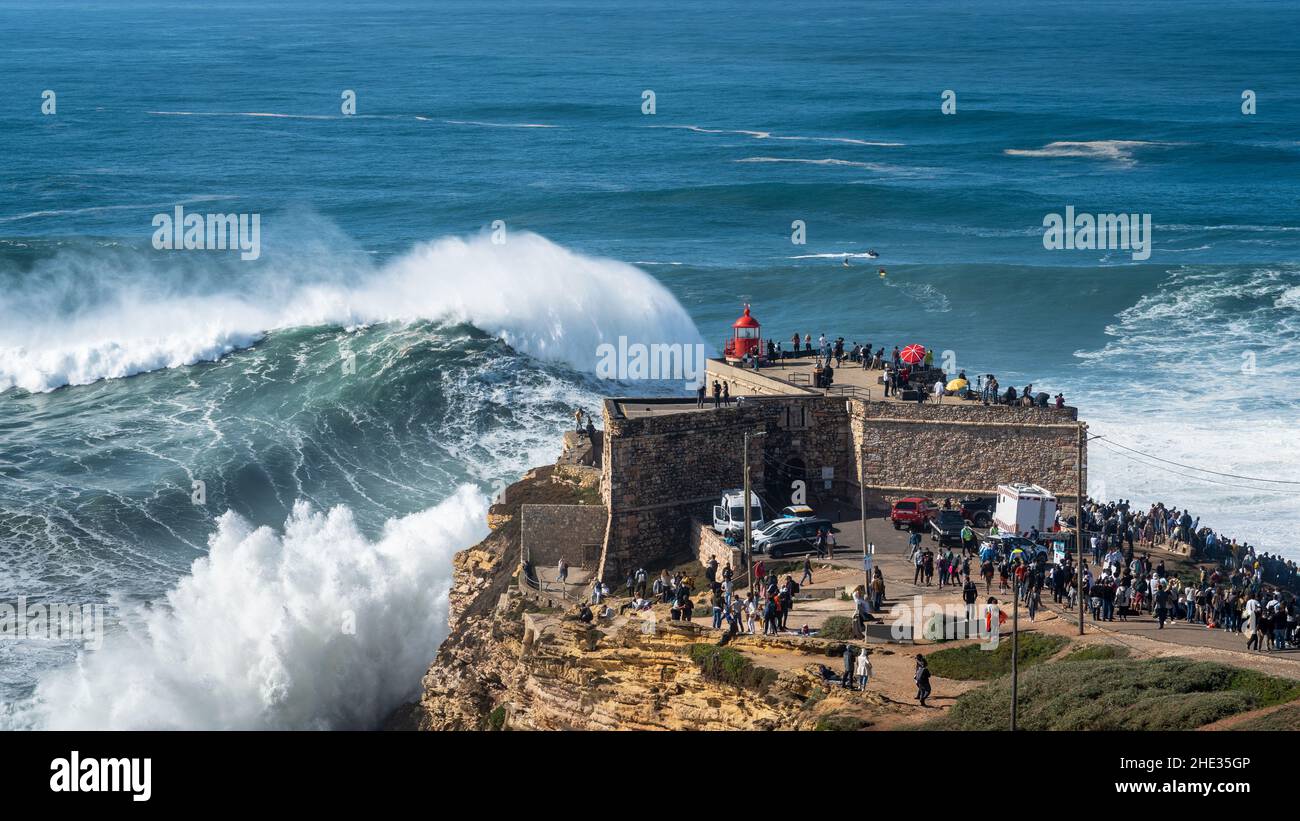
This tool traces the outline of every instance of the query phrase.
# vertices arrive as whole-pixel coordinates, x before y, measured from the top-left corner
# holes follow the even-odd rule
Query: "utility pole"
[[[871,581],[867,558],[869,554],[867,523],[867,512],[865,502],[865,492],[864,471],[865,451],[859,454],[858,479],[860,491],[860,510],[863,550],[863,566],[865,582],[864,594],[869,596],[871,587]]]
[[[1084,541],[1084,500],[1085,496],[1084,479],[1084,460],[1087,424],[1080,421],[1077,448],[1077,463],[1076,496],[1077,503],[1076,518],[1076,560],[1078,564],[1078,578],[1076,587],[1079,603],[1079,618],[1078,635],[1084,636],[1084,616],[1085,612],[1083,583]]]
[[[743,470],[743,497],[742,502],[744,509],[744,531],[743,540],[748,582],[752,596],[758,581],[753,578],[752,561],[752,541],[751,492],[749,457],[749,443],[751,434],[747,431],[744,435]],[[764,431],[753,435],[758,436],[765,435]]]
[[[1021,583],[1018,575],[1013,570],[1013,628],[1011,674],[1011,706],[1010,729],[1013,733],[1017,727],[1018,689],[1018,603],[1020,595]]]

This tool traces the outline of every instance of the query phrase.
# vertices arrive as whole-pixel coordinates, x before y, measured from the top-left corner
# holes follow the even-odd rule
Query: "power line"
[[[1107,447],[1106,449],[1115,454],[1139,464],[1159,470],[1187,479],[1215,484],[1228,487],[1273,493],[1293,493],[1281,488],[1274,488],[1260,487],[1230,483],[1191,474],[1187,474],[1141,460]]]
[[[1239,475],[1201,468],[1176,462],[1135,449],[1098,435],[1094,437],[1126,450],[1145,456],[1152,459],[1186,469],[1212,474],[1229,478],[1289,485],[1300,485],[1300,481],[1272,479]]]

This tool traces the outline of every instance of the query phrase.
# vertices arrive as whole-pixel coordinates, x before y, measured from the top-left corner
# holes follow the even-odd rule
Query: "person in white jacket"
[[[855,673],[858,681],[859,689],[865,690],[872,674],[872,666],[869,657],[867,648],[863,646],[855,662]]]

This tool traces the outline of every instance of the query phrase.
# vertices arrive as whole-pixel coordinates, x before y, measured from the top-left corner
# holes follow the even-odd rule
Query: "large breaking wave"
[[[34,697],[13,718],[15,724],[55,729],[374,729],[402,698],[410,695],[446,633],[451,554],[485,535],[487,499],[468,485],[434,508],[388,522],[380,539],[368,539],[358,531],[349,509],[341,506],[322,514],[299,502],[281,533],[251,526],[233,512],[220,516],[207,553],[167,594],[165,602],[131,610],[99,651],[84,653],[75,664],[45,674]]]
[[[671,293],[652,277],[629,264],[578,254],[534,234],[516,231],[501,245],[485,234],[468,239],[450,237],[422,244],[378,267],[360,254],[269,254],[266,268],[247,268],[205,252],[63,251],[28,271],[0,307],[0,391],[15,387],[37,392],[211,360],[257,342],[266,332],[286,328],[330,325],[347,327],[387,321],[440,320],[469,323],[538,359],[565,363],[585,372],[594,368],[597,347],[613,334],[651,342],[692,344],[701,341],[692,321]]]
[[[116,617],[102,648],[36,658],[0,657],[24,667],[0,726],[52,728],[373,728],[417,686],[445,633],[452,555],[486,534],[484,483],[513,480],[523,469],[552,457],[573,406],[590,406],[596,347],[618,335],[692,344],[701,338],[686,312],[666,288],[632,265],[578,254],[533,234],[514,233],[503,246],[484,237],[433,240],[379,265],[330,237],[296,255],[265,255],[263,272],[213,255],[154,255],[122,248],[80,247],[41,257],[22,270],[0,270],[13,295],[0,308],[0,387],[38,392],[223,357],[222,366],[185,373],[166,371],[113,384],[111,404],[83,400],[94,387],[43,397],[9,394],[15,414],[59,407],[60,428],[13,442],[28,454],[25,485],[0,498],[0,531],[22,537],[0,564],[0,589],[37,592],[52,600],[107,601]],[[206,551],[169,571],[140,563],[165,549],[114,523],[144,513]],[[79,449],[87,468],[70,485],[42,484],[43,469]],[[191,477],[205,477],[222,502],[206,517],[187,500]],[[364,375],[355,382],[340,378],[336,350],[343,337],[358,350]],[[33,528],[44,519],[66,535],[46,544]],[[517,353],[496,349],[469,325],[507,342]],[[283,494],[290,512],[270,516]],[[85,504],[58,502],[71,492]]]

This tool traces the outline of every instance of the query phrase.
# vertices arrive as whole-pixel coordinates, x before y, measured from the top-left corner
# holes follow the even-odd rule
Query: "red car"
[[[906,527],[913,529],[926,527],[931,519],[938,513],[939,507],[932,499],[917,497],[908,497],[895,502],[891,509],[890,518],[896,530]]]

